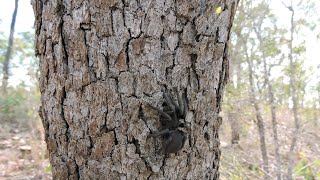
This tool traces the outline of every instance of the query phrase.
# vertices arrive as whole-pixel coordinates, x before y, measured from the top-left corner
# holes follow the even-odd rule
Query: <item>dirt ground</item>
[[[0,180],[40,180],[42,179],[47,180],[52,179],[51,174],[51,168],[47,157],[45,145],[41,132],[33,130],[24,130],[17,128],[9,127],[4,127],[0,125]]]

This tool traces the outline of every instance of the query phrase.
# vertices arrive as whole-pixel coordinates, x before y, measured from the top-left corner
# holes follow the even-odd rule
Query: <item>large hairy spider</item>
[[[162,140],[162,147],[159,152],[170,153],[175,153],[182,149],[184,145],[186,139],[186,135],[183,128],[184,126],[184,120],[186,116],[187,109],[186,96],[184,92],[178,93],[177,89],[174,90],[177,96],[177,103],[173,98],[171,93],[163,92],[164,101],[162,105],[162,111],[160,108],[152,106],[153,105],[148,104],[151,108],[157,111],[160,115],[161,128],[159,132],[155,133],[149,135],[149,137],[156,137],[161,136]]]

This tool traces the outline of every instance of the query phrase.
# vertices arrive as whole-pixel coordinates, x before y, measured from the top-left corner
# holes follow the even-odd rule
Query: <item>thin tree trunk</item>
[[[273,90],[272,85],[269,78],[270,76],[270,70],[268,70],[267,63],[264,50],[262,50],[262,57],[264,68],[264,75],[265,83],[267,87],[268,94],[269,104],[271,110],[272,128],[273,132],[274,148],[275,155],[276,161],[276,165],[277,179],[280,180],[281,180],[281,160],[279,150],[279,146],[277,129],[276,110],[276,106],[275,106]],[[259,29],[255,29],[256,34],[261,45],[262,43],[263,45],[263,40],[260,33],[262,31]]]
[[[263,119],[261,113],[261,109],[259,104],[257,101],[256,96],[257,94],[254,85],[253,75],[252,62],[251,63],[247,54],[247,61],[249,70],[249,74],[250,94],[250,100],[254,107],[256,115],[256,119],[257,121],[256,123],[258,127],[259,136],[260,140],[260,146],[262,157],[263,162],[262,164],[262,168],[264,172],[264,179],[270,179],[269,171],[268,158],[266,145],[265,138],[265,131]]]
[[[3,66],[3,73],[2,88],[2,92],[5,97],[7,93],[8,80],[9,78],[9,65],[12,52],[13,41],[14,39],[15,25],[18,8],[18,0],[15,0],[15,5],[14,12],[13,12],[11,24],[10,29],[10,34],[9,36],[7,49]]]
[[[232,134],[232,144],[238,144],[240,141],[240,128],[241,130],[240,124],[242,123],[238,123],[242,121],[241,116],[237,116],[234,114],[232,114],[232,120],[231,124]],[[237,61],[233,67],[235,67],[236,75],[236,91],[240,92],[241,76],[241,70],[240,72],[241,66],[241,61],[240,63],[238,59]],[[237,101],[236,103],[235,101],[235,110],[237,114],[241,114],[241,101]]]
[[[293,152],[296,145],[300,127],[300,121],[298,115],[298,103],[296,89],[295,83],[296,85],[295,71],[293,59],[293,43],[294,23],[294,11],[292,7],[290,6],[291,7],[287,7],[291,13],[291,29],[290,33],[291,33],[289,44],[289,58],[290,62],[289,66],[290,70],[290,89],[293,106],[292,111],[293,111],[294,119],[295,129],[292,135],[292,139],[289,152],[288,155],[288,167],[287,178],[288,180],[292,180],[293,179],[292,174],[293,164],[294,166],[293,157]]]
[[[313,114],[312,112],[313,116],[313,119],[314,123],[313,121],[315,129],[317,129],[318,125],[319,110],[317,107],[316,102],[313,104],[312,110],[313,108]]]
[[[281,174],[281,169],[282,171],[281,164],[281,159],[279,151],[279,145],[277,129],[276,109],[274,98],[272,85],[269,79],[270,75],[269,77],[270,74],[266,72],[266,60],[264,57],[263,59],[265,67],[265,80],[267,84],[268,88],[268,92],[269,104],[271,109],[272,127],[273,132],[274,148],[275,155],[277,166],[276,164],[277,179],[280,180],[282,175]]]
[[[236,116],[234,112],[228,112],[228,119],[230,123],[231,129],[231,144],[239,144],[240,139],[240,135],[239,131],[240,131],[238,120],[239,120]]]
[[[219,117],[224,86],[228,76],[227,44],[233,19],[238,0],[227,0],[222,2],[197,0],[189,1],[159,1],[113,0],[109,1],[97,0],[72,1],[68,0],[47,1],[32,0],[36,18],[36,53],[40,60],[40,77],[41,107],[39,112],[45,129],[45,136],[54,179],[218,179],[220,154],[218,130],[222,121]],[[176,88],[187,93],[188,114],[184,121],[189,130],[184,148],[175,154],[160,155],[155,152],[161,144],[159,139],[147,138],[149,134],[159,130],[159,115],[146,105],[146,101],[159,108],[163,101],[162,87],[168,90]],[[222,13],[215,13],[215,7],[222,7]]]

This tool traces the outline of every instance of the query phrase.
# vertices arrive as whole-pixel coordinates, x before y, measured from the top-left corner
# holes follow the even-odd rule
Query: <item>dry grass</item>
[[[222,143],[222,147],[221,149],[222,153],[220,173],[221,173],[221,179],[229,180],[230,179],[263,179],[263,172],[261,166],[262,162],[259,139],[257,128],[253,121],[241,119],[237,122],[242,122],[242,131],[240,135],[240,144],[235,146],[230,145],[231,139],[230,125],[225,117],[220,133],[220,139]],[[294,160],[295,160],[294,165],[296,168],[294,170],[294,179],[320,179],[320,142],[319,127],[314,126],[314,122],[310,121],[302,121],[297,145],[295,149]],[[278,132],[280,147],[280,152],[282,163],[282,174],[284,180],[287,172],[288,155],[292,134],[294,129],[292,116],[290,110],[283,110],[278,116]],[[267,118],[265,121],[266,139],[269,162],[269,166],[271,179],[276,179],[276,162],[273,143],[272,128],[271,123]]]

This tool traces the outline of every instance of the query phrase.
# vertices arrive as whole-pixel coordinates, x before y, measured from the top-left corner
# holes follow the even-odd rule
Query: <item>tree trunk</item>
[[[231,144],[239,144],[240,142],[240,135],[241,127],[240,125],[242,120],[241,117],[241,102],[239,99],[234,102],[233,101],[234,107],[231,112],[228,113],[228,118],[230,123],[231,129]],[[233,64],[233,73],[236,74],[236,78],[235,83],[236,83],[235,88],[236,86],[236,92],[240,92],[241,78],[242,80],[240,71],[241,67],[241,61],[240,63],[239,59],[236,59]],[[235,55],[232,57],[236,57]]]
[[[288,180],[292,180],[293,179],[292,174],[292,170],[294,166],[293,158],[294,154],[294,149],[297,143],[299,131],[300,129],[300,121],[298,115],[298,102],[296,84],[295,70],[293,56],[293,43],[294,23],[294,10],[292,6],[289,6],[288,9],[291,13],[291,27],[290,32],[289,51],[289,58],[290,64],[289,62],[290,74],[290,92],[293,105],[292,109],[294,118],[294,123],[295,127],[294,131],[292,135],[292,139],[288,155],[288,165],[287,178]]]
[[[33,0],[36,22],[36,53],[40,60],[40,76],[41,107],[39,111],[45,130],[45,136],[54,179],[200,179],[218,179],[219,160],[220,156],[218,130],[222,121],[219,117],[224,86],[228,76],[227,44],[232,23],[238,0],[214,1],[205,1],[199,0],[187,1],[177,0],[158,1],[114,0],[106,1],[102,0],[84,1],[57,0],[49,1]],[[175,154],[160,155],[155,152],[161,145],[158,139],[147,138],[149,134],[159,130],[159,115],[146,105],[146,102],[159,107],[163,101],[161,87],[170,90],[176,88],[187,93],[188,112],[184,123],[190,128],[184,148]],[[216,12],[218,6],[222,7],[222,13]]]
[[[10,32],[9,37],[7,50],[5,56],[5,58],[3,66],[3,73],[2,88],[2,92],[5,97],[7,94],[7,90],[9,75],[9,65],[12,52],[12,47],[14,38],[15,26],[16,19],[18,8],[18,0],[15,0],[15,5],[14,12],[13,12],[11,24],[10,28]]]
[[[282,176],[281,169],[282,171],[281,163],[281,159],[279,151],[279,145],[277,127],[276,108],[274,97],[273,88],[272,84],[270,81],[270,73],[271,69],[267,65],[267,61],[264,47],[260,47],[262,48],[262,57],[263,63],[264,69],[263,67],[264,77],[265,83],[267,87],[268,101],[271,110],[272,128],[274,144],[274,150],[276,162],[276,168],[277,180],[281,180]],[[264,43],[263,39],[261,36],[262,30],[261,32],[261,27],[255,29],[255,32],[259,41],[262,46]]]
[[[236,117],[237,113],[232,112],[228,112],[228,119],[230,123],[231,129],[231,144],[236,145],[238,145],[240,140],[240,133],[239,120],[241,119]],[[238,110],[237,112],[239,112]]]
[[[276,106],[274,100],[273,90],[272,85],[269,79],[269,74],[270,76],[269,72],[265,79],[268,87],[268,93],[269,103],[271,110],[272,126],[274,145],[274,149],[276,161],[276,169],[277,179],[280,180],[282,179],[281,171],[282,171],[281,159],[279,151],[279,145],[277,129],[277,125],[276,110]],[[266,63],[265,57],[264,59],[264,63]]]
[[[260,146],[262,158],[262,168],[264,172],[264,179],[268,180],[269,179],[270,179],[269,169],[268,160],[267,150],[265,138],[265,132],[264,123],[261,112],[261,109],[257,99],[256,98],[257,95],[255,87],[254,88],[253,72],[252,61],[251,63],[247,54],[246,57],[248,65],[249,73],[250,94],[250,100],[253,106],[254,106],[256,117],[256,122],[258,129],[260,142]]]

